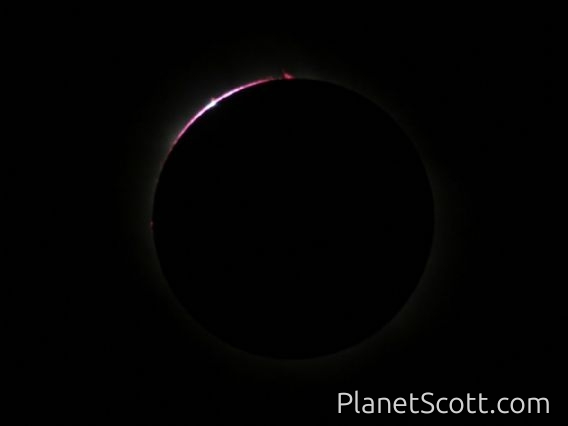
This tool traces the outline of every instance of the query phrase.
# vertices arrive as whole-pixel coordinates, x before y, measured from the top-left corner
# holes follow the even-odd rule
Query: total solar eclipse
[[[256,82],[239,88],[213,101],[190,121],[171,150],[161,172],[155,194],[152,223],[155,243],[160,265],[173,293],[191,316],[209,332],[233,346],[252,353],[279,358],[306,358],[333,353],[358,343],[376,333],[398,313],[420,281],[431,247],[433,228],[433,200],[428,178],[414,144],[386,112],[362,95],[328,82],[286,78]]]

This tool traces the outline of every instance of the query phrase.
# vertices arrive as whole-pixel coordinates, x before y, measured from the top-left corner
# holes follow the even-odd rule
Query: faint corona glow
[[[229,91],[217,98],[212,98],[210,102],[196,114],[192,117],[175,139],[170,149],[170,152],[179,140],[193,123],[199,119],[202,115],[210,109],[214,107],[221,101],[227,98],[236,93],[248,88],[262,84],[270,81],[279,80],[287,80],[295,78],[291,74],[284,71],[282,71],[282,77],[270,77],[262,79],[256,80],[238,87]]]

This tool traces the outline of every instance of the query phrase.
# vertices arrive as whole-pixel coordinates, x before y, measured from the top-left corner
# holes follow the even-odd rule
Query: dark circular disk
[[[357,93],[326,82],[296,79],[269,81],[241,90],[219,101],[191,124],[171,151],[161,173],[155,195],[153,217],[154,238],[161,267],[172,290],[189,314],[212,334],[245,351],[278,358],[305,358],[332,353],[353,345],[377,332],[402,308],[421,277],[430,250],[433,230],[433,202],[427,175],[413,143],[382,109]]]

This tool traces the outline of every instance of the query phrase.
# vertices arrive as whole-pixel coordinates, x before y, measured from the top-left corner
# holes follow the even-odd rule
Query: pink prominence
[[[293,75],[283,70],[282,73],[282,78],[285,79],[292,79],[294,78]]]

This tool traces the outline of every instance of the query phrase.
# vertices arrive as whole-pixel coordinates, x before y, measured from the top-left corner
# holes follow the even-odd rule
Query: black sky
[[[547,396],[558,419],[566,392],[560,387],[566,371],[561,350],[565,333],[564,284],[553,268],[560,256],[553,241],[558,232],[552,222],[553,210],[550,200],[563,194],[554,190],[547,175],[557,134],[551,131],[554,64],[559,53],[551,47],[547,31],[531,29],[429,33],[419,29],[378,30],[376,25],[312,25],[308,32],[291,26],[266,31],[219,25],[211,32],[197,27],[197,22],[215,22],[209,15],[195,16],[183,27],[166,25],[117,22],[110,26],[90,15],[71,16],[64,25],[35,25],[31,41],[12,43],[14,78],[6,82],[14,96],[13,110],[26,112],[12,143],[17,152],[4,157],[10,174],[7,209],[16,219],[6,223],[11,264],[17,271],[6,275],[22,302],[9,316],[15,356],[8,366],[10,403],[21,415],[59,422],[89,423],[280,424],[353,424],[375,422],[394,424],[456,423],[455,418],[337,418],[336,393],[357,390],[376,396],[398,396],[429,391],[450,396],[476,392],[498,396]],[[228,349],[192,323],[172,296],[160,272],[149,231],[154,185],[171,141],[190,116],[211,99],[240,84],[284,70],[300,77],[330,80],[363,93],[388,111],[414,139],[431,173],[440,242],[429,273],[432,285],[413,294],[405,315],[364,350],[308,361],[274,361]],[[516,419],[459,417],[458,424],[515,424]],[[542,417],[528,419],[529,424],[559,423]]]

